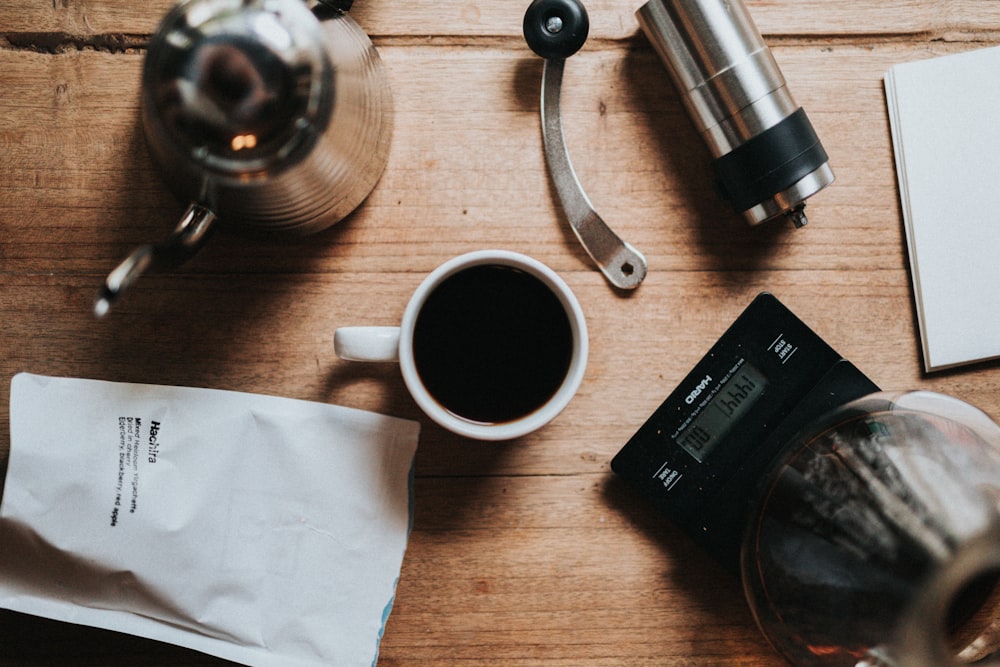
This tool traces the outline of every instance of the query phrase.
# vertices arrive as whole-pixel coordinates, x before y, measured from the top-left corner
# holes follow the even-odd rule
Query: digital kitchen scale
[[[741,539],[763,478],[773,462],[798,431],[827,412],[858,397],[879,389],[851,363],[844,359],[773,296],[765,293],[759,295],[612,460],[611,468],[727,568],[737,571]]]

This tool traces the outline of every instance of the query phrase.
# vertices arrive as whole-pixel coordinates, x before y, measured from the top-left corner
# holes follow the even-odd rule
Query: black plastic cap
[[[779,123],[751,139],[713,162],[720,187],[737,211],[745,211],[782,192],[828,161],[828,157],[803,109],[799,108]]]
[[[585,7],[577,0],[534,0],[528,8],[523,21],[523,34],[528,45],[535,53],[543,58],[565,59],[577,52],[584,45],[589,33],[589,19]]]

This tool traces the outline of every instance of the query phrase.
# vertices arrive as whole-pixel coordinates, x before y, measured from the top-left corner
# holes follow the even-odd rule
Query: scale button
[[[781,364],[787,363],[798,350],[798,346],[793,344],[786,339],[784,333],[778,335],[767,349],[777,355]]]
[[[653,477],[661,482],[666,490],[669,491],[673,489],[683,476],[679,471],[670,467],[670,461],[667,461],[659,468]]]

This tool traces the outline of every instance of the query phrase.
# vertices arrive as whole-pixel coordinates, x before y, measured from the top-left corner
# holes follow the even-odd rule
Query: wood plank
[[[877,48],[790,46],[776,50],[794,95],[809,113],[827,149],[839,181],[809,202],[810,227],[793,232],[778,224],[749,229],[714,193],[708,154],[650,51],[636,50],[583,54],[567,68],[564,108],[567,142],[581,182],[609,224],[647,255],[654,270],[846,268],[852,266],[895,268],[903,261],[898,203],[880,76],[894,63],[927,55],[923,48],[887,44]],[[538,116],[539,62],[491,47],[468,51],[460,64],[442,61],[435,47],[385,48],[397,107],[394,144],[387,172],[369,200],[351,219],[316,238],[264,241],[223,236],[183,270],[192,272],[301,271],[365,272],[394,270],[403,255],[414,260],[410,270],[428,271],[448,256],[483,245],[529,244],[535,254],[561,271],[587,268],[589,261],[570,233],[551,191],[542,156]],[[0,166],[0,215],[6,232],[0,243],[5,271],[38,270],[105,273],[136,244],[163,239],[184,207],[168,193],[146,153],[138,120],[138,86],[141,57],[92,52],[51,55],[0,51],[0,86],[13,93],[0,102],[0,147],[7,158]],[[463,85],[456,88],[449,73],[458,68]]]
[[[968,40],[985,36],[992,40],[1000,29],[1000,9],[993,3],[976,0],[882,0],[878,3],[816,0],[746,0],[761,33],[768,37],[853,35],[911,35],[929,39]],[[417,3],[358,1],[350,13],[378,41],[394,38],[425,40],[432,38],[468,39],[501,37],[514,40],[507,48],[520,48],[521,25],[528,2],[472,2],[453,0]],[[141,3],[117,0],[0,0],[0,33],[64,33],[70,36],[145,35],[152,34],[163,15],[175,4],[169,0],[153,0]],[[638,24],[633,14],[643,1],[589,0],[585,3],[591,22],[591,36],[595,39],[626,39],[638,34]],[[52,48],[51,39],[42,38],[43,48]]]
[[[422,557],[407,559],[397,613],[423,616],[425,632],[393,634],[381,656],[391,665],[413,660],[422,665],[443,654],[458,664],[472,663],[487,655],[506,664],[613,664],[616,655],[628,654],[628,664],[711,664],[713,660],[742,665],[769,665],[767,651],[756,636],[734,576],[700,559],[690,542],[643,506],[621,484],[602,475],[546,478],[429,479],[418,482],[417,494],[433,509],[418,512],[413,542]],[[466,554],[443,577],[435,562],[449,552]],[[582,645],[575,637],[583,633],[592,639]],[[734,642],[747,650],[734,651]],[[451,513],[440,512],[450,503]],[[483,527],[469,530],[470,522]],[[506,526],[502,534],[493,527]]]
[[[321,274],[298,276],[157,276],[138,286],[110,320],[93,322],[86,308],[95,291],[91,278],[65,275],[0,276],[6,353],[0,360],[3,377],[22,371],[126,381],[189,385],[289,395],[296,398],[325,401],[422,420],[424,425],[417,471],[421,475],[520,474],[560,475],[606,471],[611,457],[758,292],[770,290],[881,386],[896,389],[922,387],[947,392],[977,403],[993,415],[1000,415],[1000,378],[986,368],[922,378],[907,275],[902,269],[891,271],[799,271],[653,273],[634,298],[620,299],[590,270],[563,274],[582,302],[594,343],[585,381],[577,397],[550,426],[513,444],[492,446],[462,442],[425,420],[407,395],[395,367],[357,365],[335,359],[331,347],[332,331],[339,325],[396,323],[420,276],[403,272],[350,277]],[[0,386],[0,443],[8,443],[8,385]]]

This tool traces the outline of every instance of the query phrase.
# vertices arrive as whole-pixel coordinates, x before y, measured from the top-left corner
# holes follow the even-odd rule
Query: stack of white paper
[[[1000,87],[995,83],[1000,75],[1000,47],[898,65],[886,74],[885,85],[925,366],[930,371],[1000,356],[1000,175]]]

